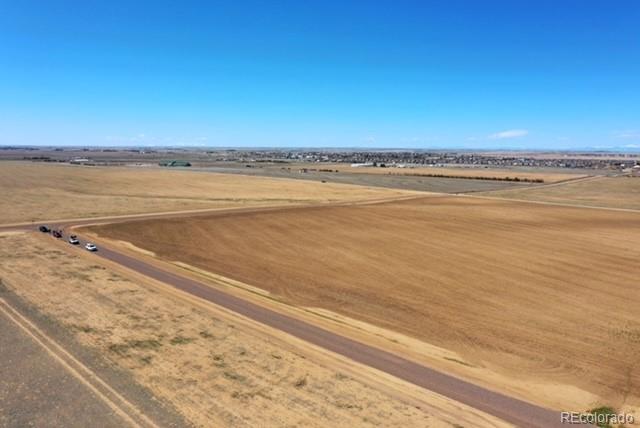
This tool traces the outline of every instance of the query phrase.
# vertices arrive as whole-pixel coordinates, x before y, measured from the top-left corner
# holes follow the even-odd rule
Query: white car
[[[97,246],[95,244],[91,243],[87,243],[85,246],[85,248],[86,250],[94,252],[97,251]]]

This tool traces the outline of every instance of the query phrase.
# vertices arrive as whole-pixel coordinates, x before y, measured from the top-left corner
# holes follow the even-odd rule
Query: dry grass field
[[[377,173],[353,173],[347,170],[343,172],[335,172],[335,169],[328,168],[321,165],[308,164],[295,164],[291,166],[273,165],[267,165],[258,167],[246,168],[234,167],[230,165],[210,167],[205,170],[229,174],[248,175],[311,181],[355,185],[369,187],[378,187],[426,192],[445,193],[462,193],[494,191],[516,187],[527,187],[539,185],[537,184],[509,181],[449,178]],[[306,172],[302,172],[302,168],[306,168]]]
[[[583,174],[569,173],[547,172],[542,171],[538,172],[499,168],[437,167],[395,168],[391,167],[387,168],[371,167],[353,167],[343,164],[322,164],[318,165],[300,164],[295,167],[318,168],[326,168],[348,173],[367,174],[419,175],[426,174],[443,175],[461,177],[506,178],[506,177],[533,180],[540,179],[547,183],[551,183],[579,178],[586,176]]]
[[[515,189],[486,192],[482,195],[505,198],[579,205],[583,205],[640,210],[640,177],[598,177],[592,179],[570,182],[552,186],[524,189]]]
[[[366,370],[348,362],[338,360],[259,325],[197,301],[143,277],[132,277],[89,254],[46,236],[30,234],[0,234],[0,276],[3,286],[35,306],[39,311],[70,329],[81,343],[100,352],[112,364],[132,374],[135,379],[163,400],[167,400],[195,426],[333,426],[342,427],[365,426],[505,426],[500,422],[474,410],[415,387],[389,380],[378,374],[364,375]]]
[[[582,403],[583,409],[601,403],[632,408],[640,406],[640,326],[638,280],[640,273],[640,214],[523,203],[499,200],[433,195],[421,199],[367,206],[322,207],[259,213],[217,214],[202,218],[160,220],[94,227],[94,232],[150,250],[165,260],[176,260],[268,290],[292,303],[308,307],[318,307],[399,332],[459,353],[469,365],[516,380],[528,399],[562,408],[571,403]]]
[[[171,211],[263,205],[335,202],[348,200],[390,197],[410,193],[398,190],[359,187],[337,184],[198,172],[127,167],[92,167],[20,162],[0,162],[0,199],[6,202],[0,212],[0,224],[34,221]]]

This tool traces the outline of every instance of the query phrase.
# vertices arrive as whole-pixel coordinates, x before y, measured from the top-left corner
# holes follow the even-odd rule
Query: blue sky
[[[603,1],[353,1],[176,2],[0,1],[0,144],[273,146],[572,149],[617,149],[640,150],[640,1]]]

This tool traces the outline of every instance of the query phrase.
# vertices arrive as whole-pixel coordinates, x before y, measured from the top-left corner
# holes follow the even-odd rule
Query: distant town
[[[222,148],[218,149],[204,148],[114,148],[32,147],[6,146],[0,148],[0,159],[85,163],[111,163],[137,161],[164,161],[177,159],[182,161],[203,162],[225,162],[248,163],[262,162],[283,163],[299,162],[320,163],[345,163],[368,166],[383,167],[454,166],[498,167],[517,167],[587,169],[621,171],[640,164],[640,153],[590,152],[519,152],[477,151],[383,150],[305,149],[244,149]]]

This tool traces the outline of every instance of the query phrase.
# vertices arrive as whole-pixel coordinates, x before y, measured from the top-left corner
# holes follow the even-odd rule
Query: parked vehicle
[[[55,238],[62,238],[62,231],[60,230],[54,230],[53,229],[52,234]]]
[[[81,242],[77,239],[77,236],[75,235],[70,235],[68,239],[68,242],[73,245],[77,245]]]
[[[39,231],[45,233],[49,233],[51,231],[49,227],[45,225],[41,225],[40,227],[39,225]]]
[[[85,249],[89,251],[93,252],[97,251],[97,246],[95,244],[91,243],[87,243],[85,246]]]

